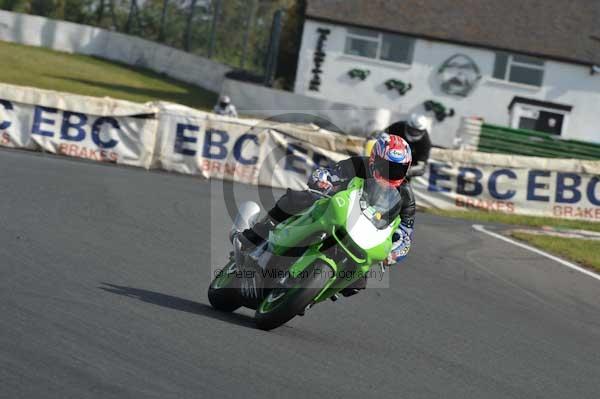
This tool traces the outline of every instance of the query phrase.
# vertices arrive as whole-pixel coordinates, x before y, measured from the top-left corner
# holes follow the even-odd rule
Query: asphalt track
[[[471,223],[419,214],[415,245],[408,261],[390,274],[390,288],[369,289],[351,298],[320,305],[281,328],[267,333],[254,328],[250,310],[228,315],[211,310],[205,294],[210,277],[210,263],[222,260],[228,248],[225,236],[229,223],[219,184],[183,176],[89,163],[38,154],[2,150],[0,158],[0,398],[211,398],[318,397],[345,398],[598,398],[600,390],[600,282],[533,253],[472,230]],[[255,198],[256,188],[228,185],[242,198]]]

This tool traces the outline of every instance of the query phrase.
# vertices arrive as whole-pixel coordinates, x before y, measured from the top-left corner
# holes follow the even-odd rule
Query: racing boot
[[[274,221],[267,215],[261,220],[256,223],[250,228],[243,231],[239,234],[239,238],[242,245],[242,249],[245,251],[250,251],[265,242],[268,238],[270,232],[274,229],[276,225]]]
[[[362,290],[366,288],[367,282],[367,277],[365,276],[361,278],[360,278],[339,292],[345,297],[349,297],[354,295],[358,293]]]

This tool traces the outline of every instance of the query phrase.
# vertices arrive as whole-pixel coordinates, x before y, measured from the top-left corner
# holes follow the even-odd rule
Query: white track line
[[[573,263],[564,260],[558,257],[552,255],[546,252],[525,244],[514,240],[497,233],[492,232],[488,230],[483,226],[478,224],[472,226],[475,230],[486,234],[496,238],[510,243],[517,246],[528,250],[537,254],[545,257],[555,261],[567,267],[580,272],[600,281],[600,275],[596,274],[577,265]]]

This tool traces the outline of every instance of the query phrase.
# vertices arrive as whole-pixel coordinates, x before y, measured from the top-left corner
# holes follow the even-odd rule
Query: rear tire
[[[255,322],[258,328],[262,330],[271,330],[284,324],[305,310],[305,309],[323,289],[332,275],[333,270],[330,266],[321,261],[316,261],[311,267],[307,268],[308,275],[297,283],[292,288],[280,289],[274,289],[261,303],[258,307],[255,314]]]
[[[228,273],[235,265],[231,261],[227,266],[223,268],[219,274],[214,278],[209,287],[208,292],[208,298],[212,307],[218,310],[226,312],[232,312],[238,309],[242,304],[242,300],[238,286],[239,282],[234,273]]]

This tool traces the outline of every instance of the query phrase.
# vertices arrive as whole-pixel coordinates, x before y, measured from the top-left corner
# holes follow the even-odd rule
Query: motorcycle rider
[[[408,174],[409,178],[423,175],[426,169],[427,164],[432,146],[428,130],[428,120],[426,116],[416,113],[411,115],[408,121],[399,121],[391,125],[384,130],[387,134],[400,136],[409,143],[411,149],[413,160],[413,164]]]
[[[393,245],[385,264],[390,265],[398,263],[406,257],[410,249],[413,238],[413,230],[416,208],[414,195],[406,176],[411,164],[411,151],[407,142],[399,136],[381,134],[377,140],[369,157],[354,156],[337,163],[330,168],[317,168],[312,174],[308,183],[309,189],[305,191],[295,191],[290,189],[281,197],[263,220],[257,223],[253,227],[242,232],[242,246],[247,249],[258,245],[268,238],[268,233],[279,223],[291,217],[300,213],[312,205],[319,197],[310,190],[318,190],[324,193],[332,193],[346,188],[352,178],[359,177],[364,179],[371,178],[383,186],[397,189],[401,197],[401,205],[399,214],[401,218],[401,224],[392,237]],[[353,295],[366,287],[366,278],[360,279],[342,291],[343,296]]]
[[[238,116],[236,108],[231,102],[230,97],[226,95],[222,95],[219,99],[218,103],[213,107],[213,112],[219,115],[222,115],[237,118]]]

